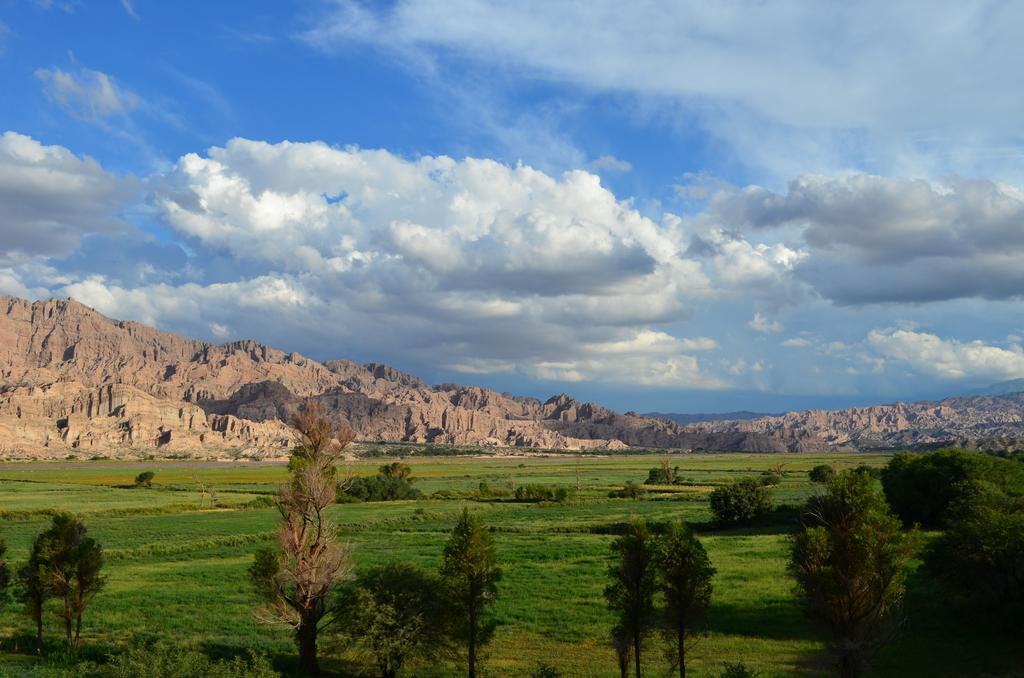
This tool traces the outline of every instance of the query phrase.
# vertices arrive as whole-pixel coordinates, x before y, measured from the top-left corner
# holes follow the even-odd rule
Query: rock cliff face
[[[832,412],[808,411],[742,421],[710,421],[683,426],[670,420],[616,412],[560,394],[544,402],[478,388],[447,384],[429,386],[414,376],[377,363],[362,365],[342,360],[321,362],[245,340],[214,345],[156,330],[137,323],[112,320],[72,300],[34,302],[0,296],[0,457],[116,454],[138,449],[207,454],[233,450],[256,454],[283,454],[291,443],[286,421],[304,399],[313,398],[351,426],[363,441],[397,441],[568,449],[643,447],[772,452],[885,447],[930,446],[947,443],[989,447],[1014,447],[1024,436],[1024,394],[954,398],[935,403],[897,404]]]
[[[545,402],[454,384],[430,387],[416,377],[380,364],[361,365],[343,360],[320,362],[246,340],[214,345],[162,332],[137,323],[112,320],[70,299],[35,302],[0,296],[0,454],[7,456],[63,456],[70,451],[109,454],[130,449],[159,449],[176,452],[234,450],[271,453],[286,451],[290,441],[285,421],[303,399],[314,398],[351,425],[363,440],[560,448],[615,448],[633,444],[681,446],[686,443],[677,424],[624,415],[560,396]]]

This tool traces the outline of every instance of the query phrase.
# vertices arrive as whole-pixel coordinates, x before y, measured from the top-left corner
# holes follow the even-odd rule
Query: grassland
[[[437,568],[446,534],[464,505],[482,513],[494,530],[504,573],[496,611],[500,626],[486,653],[485,676],[523,676],[545,661],[569,676],[616,676],[615,661],[605,641],[611,622],[602,595],[614,527],[635,515],[657,521],[682,518],[703,526],[702,538],[717,569],[707,635],[692,652],[692,676],[717,675],[725,662],[742,661],[766,676],[827,674],[822,645],[803,618],[786,574],[787,527],[779,526],[727,532],[708,530],[707,494],[717,485],[785,463],[783,483],[773,491],[776,504],[797,504],[814,491],[805,471],[824,460],[842,466],[885,464],[886,456],[707,455],[674,456],[688,484],[651,493],[639,500],[609,499],[607,493],[629,479],[641,483],[660,457],[425,458],[409,460],[426,498],[417,501],[336,505],[332,512],[360,567],[398,559]],[[107,550],[109,586],[95,601],[83,633],[88,655],[99,657],[135,640],[162,637],[194,645],[216,656],[230,656],[254,648],[268,654],[283,672],[292,666],[293,647],[287,630],[258,625],[252,615],[253,599],[246,573],[254,549],[271,540],[277,513],[265,504],[287,472],[283,465],[256,464],[224,465],[173,462],[99,463],[0,465],[0,529],[15,564],[24,560],[31,537],[46,525],[49,511],[62,508],[80,514]],[[880,676],[927,676],[1000,675],[1024,664],[1024,651],[976,622],[945,611],[924,578],[912,573],[907,603],[908,624],[899,637],[877,657],[871,673]],[[30,625],[13,603],[0,612],[0,675],[36,675],[48,667],[24,652]],[[483,481],[495,488],[527,483],[578,485],[583,488],[568,505],[546,505],[468,499]],[[340,675],[371,675],[368,662],[325,638],[325,666]],[[438,676],[460,675],[455,664],[437,667],[415,666],[407,675]],[[647,654],[650,675],[663,675],[665,664],[656,639]],[[125,488],[141,470],[157,471],[153,489]],[[353,474],[371,474],[380,460],[352,465]],[[448,498],[429,498],[438,491]]]

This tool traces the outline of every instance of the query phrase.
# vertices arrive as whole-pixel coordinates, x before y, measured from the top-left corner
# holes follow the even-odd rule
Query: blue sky
[[[565,391],[624,410],[697,411],[830,407],[949,395],[1024,374],[1020,297],[1024,289],[1024,198],[1019,121],[1023,49],[1014,33],[1024,10],[1018,3],[554,3],[409,0],[386,2],[226,3],[0,1],[0,293],[36,298],[72,296],[113,317],[135,319],[213,342],[249,337],[315,357],[386,362],[434,381],[472,383],[538,396]]]

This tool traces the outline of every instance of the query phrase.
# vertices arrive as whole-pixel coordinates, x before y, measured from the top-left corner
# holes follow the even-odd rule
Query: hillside
[[[355,429],[360,440],[564,449],[641,447],[769,452],[933,446],[950,443],[995,448],[1015,447],[1024,434],[1024,394],[949,398],[940,402],[902,403],[836,411],[791,412],[783,415],[701,421],[685,425],[665,418],[620,413],[561,394],[543,401],[457,384],[428,385],[416,377],[378,363],[362,365],[344,360],[318,361],[246,340],[215,345],[167,333],[134,322],[112,320],[73,300],[28,301],[0,296],[0,456],[65,456],[69,453],[109,454],[134,449],[181,453],[237,451],[263,455],[281,453],[290,444],[286,420],[303,399],[313,398]]]
[[[60,456],[71,450],[105,454],[115,450],[156,448],[176,452],[236,450],[270,454],[286,449],[290,439],[284,422],[301,400],[313,397],[354,428],[362,440],[559,448],[674,447],[723,447],[727,449],[783,450],[784,446],[772,437],[754,433],[709,434],[686,430],[673,422],[611,411],[561,394],[543,402],[478,388],[447,384],[434,386],[385,365],[334,360],[323,363],[246,340],[213,345],[153,329],[134,322],[112,320],[71,299],[34,302],[0,296],[0,451],[6,456]]]

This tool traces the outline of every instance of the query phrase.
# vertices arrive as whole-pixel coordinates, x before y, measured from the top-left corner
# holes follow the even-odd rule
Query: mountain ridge
[[[188,454],[233,453],[267,457],[286,453],[292,437],[285,423],[301,401],[312,398],[355,430],[360,440],[504,447],[614,450],[629,447],[724,451],[791,452],[935,446],[948,443],[1008,449],[1024,438],[1024,394],[973,396],[830,411],[813,410],[741,419],[719,419],[683,424],[666,419],[619,412],[560,393],[544,401],[461,384],[426,385],[420,378],[381,363],[360,364],[342,359],[319,361],[247,339],[214,344],[158,330],[136,322],[111,319],[74,300],[27,301],[16,297],[0,297],[0,457],[124,454],[136,449]]]

